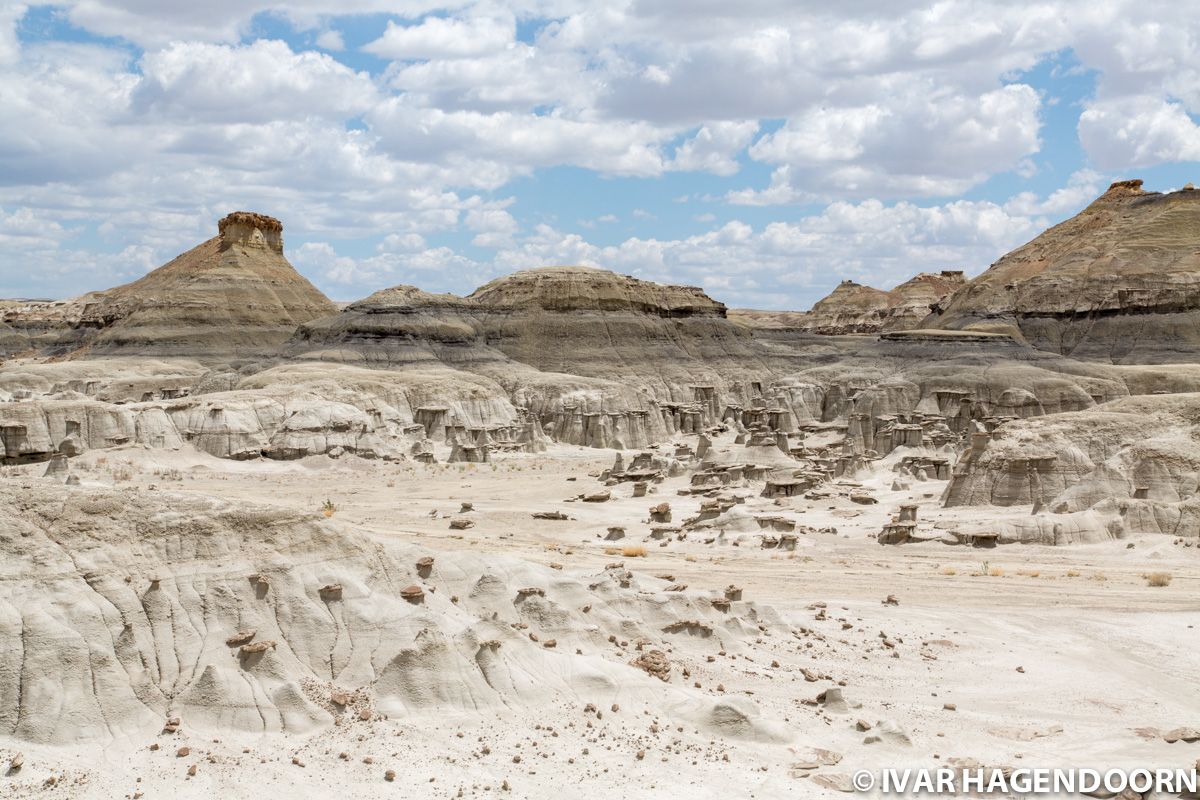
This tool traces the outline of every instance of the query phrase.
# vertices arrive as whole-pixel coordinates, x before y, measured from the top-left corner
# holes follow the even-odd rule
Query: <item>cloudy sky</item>
[[[48,5],[0,2],[0,296],[63,297],[132,280],[215,233],[217,218],[239,208],[282,218],[288,257],[335,299],[354,299],[399,282],[463,294],[500,273],[545,264],[590,264],[656,280],[698,284],[731,306],[806,308],[845,277],[888,289],[918,271],[960,267],[976,275],[998,256],[1083,207],[1115,178],[1142,177],[1149,189],[1168,190],[1200,178],[1200,19],[1191,2],[1144,0],[939,0],[515,0],[507,2],[392,0],[85,0]]]

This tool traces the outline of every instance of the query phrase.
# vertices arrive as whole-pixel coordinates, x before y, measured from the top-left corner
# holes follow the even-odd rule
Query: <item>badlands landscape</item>
[[[698,288],[661,285],[599,269],[556,265],[514,273],[458,297],[399,285],[339,307],[287,263],[280,220],[244,211],[220,219],[215,236],[130,285],[60,301],[4,301],[0,310],[0,796],[84,798],[331,797],[547,798],[571,795],[651,798],[816,797],[851,791],[854,772],[889,767],[1191,768],[1200,748],[1200,192],[1150,192],[1131,179],[982,271],[921,273],[887,291],[846,281],[808,313],[730,309]]]

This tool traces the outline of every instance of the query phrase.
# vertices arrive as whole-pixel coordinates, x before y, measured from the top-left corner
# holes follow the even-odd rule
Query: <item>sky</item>
[[[286,255],[298,269],[335,300],[353,300],[398,283],[463,294],[499,275],[535,266],[582,263],[661,282],[697,285],[731,307],[806,309],[845,278],[887,289],[924,270],[963,269],[971,276],[1047,227],[1077,213],[1116,179],[1143,178],[1147,189],[1166,191],[1200,179],[1200,15],[1192,2],[1145,0],[939,0],[510,0],[205,0],[78,0],[54,4],[0,2],[0,297],[69,297],[133,280],[215,234],[217,220],[231,210],[254,210],[283,220]]]

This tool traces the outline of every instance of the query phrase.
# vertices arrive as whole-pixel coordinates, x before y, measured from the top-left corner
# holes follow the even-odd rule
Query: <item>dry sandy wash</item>
[[[573,266],[502,277],[464,298],[396,286],[338,310],[286,263],[279,220],[241,211],[221,220],[218,235],[134,284],[59,303],[9,302],[0,312],[0,798],[302,798],[815,797],[851,791],[855,771],[893,767],[1192,768],[1200,753],[1200,348],[1170,334],[1199,316],[1200,202],[1188,191],[1159,196],[1123,181],[1072,222],[1051,230],[970,282],[958,274],[919,276],[887,293],[846,285],[810,313],[730,312],[703,292]]]

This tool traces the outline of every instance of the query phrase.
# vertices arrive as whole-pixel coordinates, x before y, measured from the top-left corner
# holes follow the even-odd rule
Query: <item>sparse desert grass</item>
[[[1143,576],[1146,580],[1149,587],[1164,587],[1169,586],[1172,580],[1172,575],[1165,572],[1154,572]]]
[[[633,558],[634,557],[645,557],[647,552],[645,547],[640,545],[629,545],[621,548],[620,552],[623,557]]]
[[[692,563],[698,562],[696,556],[690,554],[685,556],[685,561]]]
[[[621,554],[621,549],[614,547],[606,547],[603,551],[606,556],[616,556]]]
[[[983,561],[979,570],[974,572],[970,573],[972,577],[1002,577],[1005,573],[1004,569],[1000,567],[992,567],[989,561]]]
[[[1016,573],[1017,575],[1027,577],[1034,578],[1038,578],[1040,575],[1040,571],[1036,570],[1024,570]]]
[[[1078,570],[1072,569],[1068,569],[1065,574],[1066,577],[1071,578],[1077,577],[1081,574]]]

